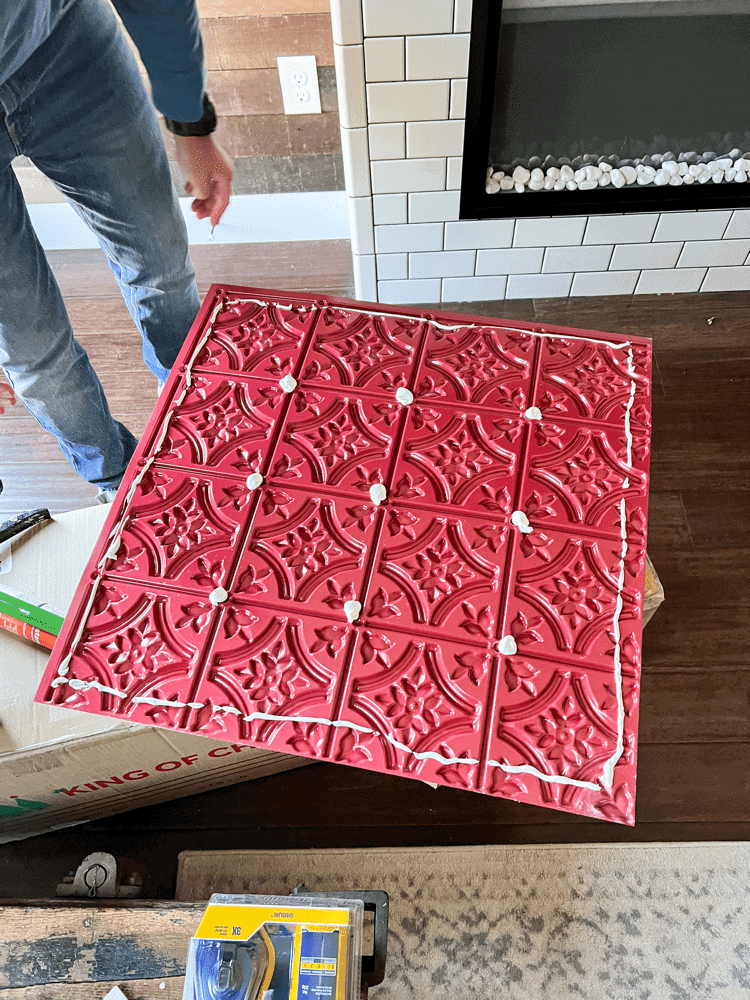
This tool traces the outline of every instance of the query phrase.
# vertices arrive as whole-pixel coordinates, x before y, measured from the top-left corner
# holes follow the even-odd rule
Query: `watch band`
[[[170,119],[165,116],[165,123],[168,130],[176,135],[185,137],[192,136],[205,136],[215,132],[217,125],[217,119],[214,107],[207,94],[203,94],[203,117],[197,122],[181,122]]]

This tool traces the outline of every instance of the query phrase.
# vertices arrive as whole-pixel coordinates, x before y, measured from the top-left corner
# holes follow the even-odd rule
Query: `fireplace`
[[[747,110],[746,82],[750,76],[750,0],[620,0],[616,3],[563,0],[474,0],[472,21],[460,210],[461,219],[613,214],[747,207],[750,203],[750,115]]]
[[[625,188],[619,195],[640,198],[638,209],[612,201],[611,184],[598,190],[505,192],[487,196],[485,190],[490,138],[484,133],[484,150],[475,151],[482,108],[474,91],[467,102],[468,65],[487,52],[488,15],[499,9],[499,0],[331,0],[344,173],[350,219],[356,296],[364,300],[398,304],[549,298],[562,296],[623,295],[750,290],[750,186],[739,182],[654,186],[657,201],[644,202],[646,185]],[[724,89],[743,96],[747,55],[743,52],[735,65],[722,67]],[[709,190],[714,200],[730,188],[735,208],[714,201],[665,203],[688,188],[693,192]],[[487,203],[471,207],[462,191],[463,175],[472,179],[474,200]],[[689,92],[707,85],[700,69],[691,79]],[[607,211],[593,199],[591,194],[608,196]],[[709,145],[694,151],[733,152]],[[724,127],[744,134],[745,122]],[[577,197],[558,208],[563,194]],[[484,31],[483,40],[474,41],[474,31]],[[703,10],[714,0],[699,0]],[[654,0],[662,5],[683,0]],[[743,155],[749,146],[736,142]]]

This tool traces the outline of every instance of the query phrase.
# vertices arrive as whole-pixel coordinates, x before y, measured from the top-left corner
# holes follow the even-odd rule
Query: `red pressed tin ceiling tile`
[[[425,313],[241,287],[211,288],[131,465],[79,588],[36,697],[40,701],[435,782],[631,825],[635,816],[636,749],[650,429],[650,340],[585,331]]]

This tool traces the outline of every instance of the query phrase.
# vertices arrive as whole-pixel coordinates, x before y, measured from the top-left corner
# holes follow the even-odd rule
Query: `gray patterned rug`
[[[213,892],[287,893],[303,880],[309,889],[383,888],[390,894],[390,933],[385,983],[370,992],[370,1000],[490,1000],[731,1000],[750,997],[750,844],[700,843],[341,850],[188,852],[181,855],[177,889],[178,900],[205,900]]]

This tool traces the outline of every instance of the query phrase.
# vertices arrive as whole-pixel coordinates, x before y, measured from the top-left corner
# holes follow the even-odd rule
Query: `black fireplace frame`
[[[710,184],[673,187],[629,186],[619,189],[610,185],[592,192],[562,192],[546,191],[518,193],[511,191],[488,195],[485,190],[493,106],[502,24],[502,0],[473,0],[459,216],[460,220],[479,219],[504,219],[692,211],[702,209],[750,208],[750,180],[729,192],[730,184]]]

